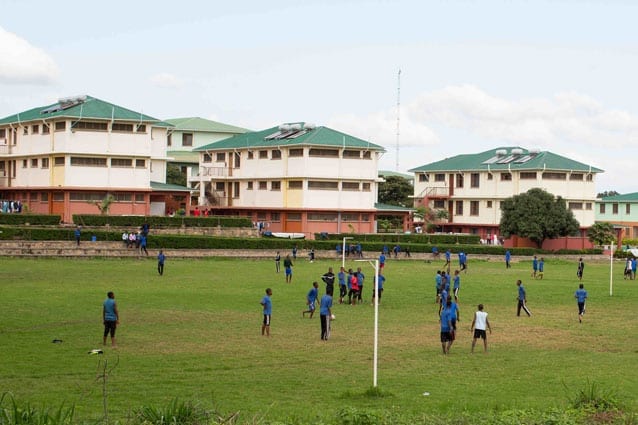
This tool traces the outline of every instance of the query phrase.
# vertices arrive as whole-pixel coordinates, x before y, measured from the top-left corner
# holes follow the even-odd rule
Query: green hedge
[[[232,238],[208,236],[154,235],[152,229],[148,239],[148,247],[157,249],[161,248],[176,249],[257,249],[289,252],[295,244],[300,251],[300,255],[306,255],[306,251],[312,248],[318,250],[333,251],[336,256],[337,245],[342,246],[342,241],[330,240],[304,240],[269,238]],[[0,227],[0,239],[11,240],[60,240],[71,241],[75,240],[73,228],[62,229],[58,228],[14,227]],[[442,258],[447,248],[455,255],[462,250],[467,254],[498,255],[504,255],[506,249],[501,246],[473,244],[459,244],[437,245]],[[94,236],[100,241],[121,241],[121,232],[88,229],[82,231],[81,239],[88,241]],[[364,256],[368,258],[376,258],[386,245],[390,251],[394,245],[389,245],[384,242],[369,242],[352,239],[350,243],[361,243]],[[431,253],[433,245],[416,243],[400,243],[402,257],[408,247],[411,253]],[[528,256],[552,252],[539,250],[532,248],[513,248],[509,250],[513,256]],[[603,251],[599,249],[590,250],[561,250],[559,254],[599,254]]]
[[[480,236],[476,235],[435,234],[408,234],[404,233],[388,234],[343,234],[315,233],[315,240],[341,240],[345,237],[353,238],[359,241],[373,242],[400,243],[413,243],[437,245],[440,244],[479,244],[480,240]]]
[[[88,226],[103,226],[107,225],[123,227],[138,227],[147,222],[151,228],[178,228],[183,226],[188,227],[215,227],[219,226],[224,227],[252,227],[253,225],[250,219],[245,217],[211,216],[213,217],[196,217],[192,216],[182,217],[152,216],[121,216],[99,215],[73,215],[73,223]]]
[[[61,215],[52,215],[21,213],[8,213],[6,214],[0,214],[0,225],[23,225],[27,224],[34,225],[58,225],[61,220]]]

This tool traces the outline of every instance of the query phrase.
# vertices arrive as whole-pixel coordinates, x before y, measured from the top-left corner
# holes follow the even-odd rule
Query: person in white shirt
[[[471,348],[471,351],[473,354],[476,343],[479,338],[483,339],[484,347],[485,352],[487,352],[487,345],[486,330],[490,330],[489,331],[491,335],[491,327],[489,321],[487,317],[488,313],[483,311],[484,307],[483,304],[479,304],[477,313],[476,311],[472,322],[470,331],[474,331],[474,335]]]

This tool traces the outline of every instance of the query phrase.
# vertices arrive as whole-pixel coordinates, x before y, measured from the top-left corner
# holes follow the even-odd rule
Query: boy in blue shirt
[[[532,266],[532,272],[531,277],[536,278],[536,277],[538,270],[538,260],[536,256],[533,257]]]
[[[522,280],[517,280],[518,291],[518,295],[517,299],[518,301],[517,312],[517,316],[520,316],[520,312],[521,308],[527,313],[528,317],[531,316],[531,312],[529,310],[526,305],[526,292],[522,284]]]
[[[339,304],[343,304],[343,299],[347,294],[346,274],[345,269],[346,268],[342,267],[341,266],[340,271],[338,274],[339,294]]]
[[[458,301],[458,295],[460,288],[460,274],[459,270],[456,270],[455,273],[453,281],[453,292],[455,301]]]
[[[162,250],[160,250],[157,257],[158,263],[157,267],[159,275],[161,276],[163,275],[165,259],[166,257]]]
[[[110,333],[111,340],[111,344],[113,347],[116,346],[115,332],[120,319],[119,313],[113,292],[111,291],[107,293],[107,299],[103,303],[103,322],[104,326],[103,345],[106,345],[107,337]]]
[[[263,308],[263,321],[261,329],[262,336],[270,336],[270,326],[272,310],[272,304],[271,299],[272,291],[270,287],[265,290],[266,294],[260,302]]]
[[[446,308],[442,313],[440,319],[440,339],[444,355],[449,354],[449,350],[453,342],[452,327],[449,317],[448,311]]]
[[[330,335],[330,321],[332,318],[331,307],[332,309],[332,292],[328,291],[321,299],[320,304],[320,311],[321,333],[321,340],[327,341]]]
[[[576,290],[574,297],[577,299],[579,315],[579,322],[582,323],[582,318],[585,313],[585,304],[587,297],[587,292],[584,288],[584,285],[581,283],[578,290]]]
[[[310,314],[309,318],[312,318],[314,314],[316,301],[318,297],[318,283],[315,281],[312,288],[308,291],[306,303],[308,307],[308,310],[302,312],[302,317],[305,317],[305,314],[308,313]]]

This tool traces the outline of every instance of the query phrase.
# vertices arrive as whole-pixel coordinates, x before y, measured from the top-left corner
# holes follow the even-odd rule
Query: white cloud
[[[7,31],[0,27],[0,83],[24,83],[47,84],[56,80],[59,73],[58,68],[53,59],[41,49],[33,46],[27,41],[14,34]]]
[[[154,85],[158,87],[165,88],[180,88],[184,85],[183,81],[174,75],[169,73],[160,73],[150,77],[150,82]]]

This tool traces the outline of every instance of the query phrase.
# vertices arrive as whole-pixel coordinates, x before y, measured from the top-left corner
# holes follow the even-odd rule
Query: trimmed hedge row
[[[148,239],[148,247],[156,249],[162,248],[179,249],[252,249],[290,251],[295,244],[300,251],[300,255],[306,255],[303,251],[311,249],[332,251],[337,253],[337,246],[342,247],[341,241],[329,240],[305,240],[269,238],[234,238],[207,236],[155,235],[151,232]],[[29,240],[57,240],[74,241],[74,229],[64,229],[21,227],[0,227],[0,239],[10,240],[14,239]],[[467,254],[504,255],[506,249],[501,246],[489,245],[449,244],[451,245],[437,245],[442,259],[447,248],[455,254],[462,250]],[[98,241],[121,241],[121,233],[111,231],[90,229],[82,232],[81,239],[89,241],[94,235]],[[377,242],[355,241],[361,243],[363,252],[365,257],[376,257],[387,243]],[[411,253],[431,253],[433,245],[429,244],[409,243],[400,243],[402,257],[408,248]],[[509,250],[514,255],[526,256],[544,253],[549,254],[553,252],[539,250],[531,248],[513,248]],[[591,250],[562,250],[554,253],[575,255],[582,254],[599,254],[603,252],[599,249]]]
[[[220,216],[198,217],[191,216],[181,217],[155,216],[120,216],[98,215],[73,215],[73,222],[76,224],[90,226],[104,226],[108,225],[124,227],[139,227],[146,223],[155,228],[178,228],[183,226],[188,227],[240,227],[244,228],[253,226],[251,219],[244,217],[236,217]]]
[[[0,214],[0,225],[23,225],[27,224],[34,225],[58,225],[61,220],[61,215],[51,215],[23,213],[8,213],[6,214]]]
[[[342,234],[320,233],[315,233],[315,240],[341,240],[345,237],[353,238],[353,240],[372,242],[383,242],[395,244],[398,243],[413,243],[437,245],[440,244],[469,244],[479,244],[480,240],[480,236],[476,235],[435,234],[408,234],[404,233],[388,234]]]

